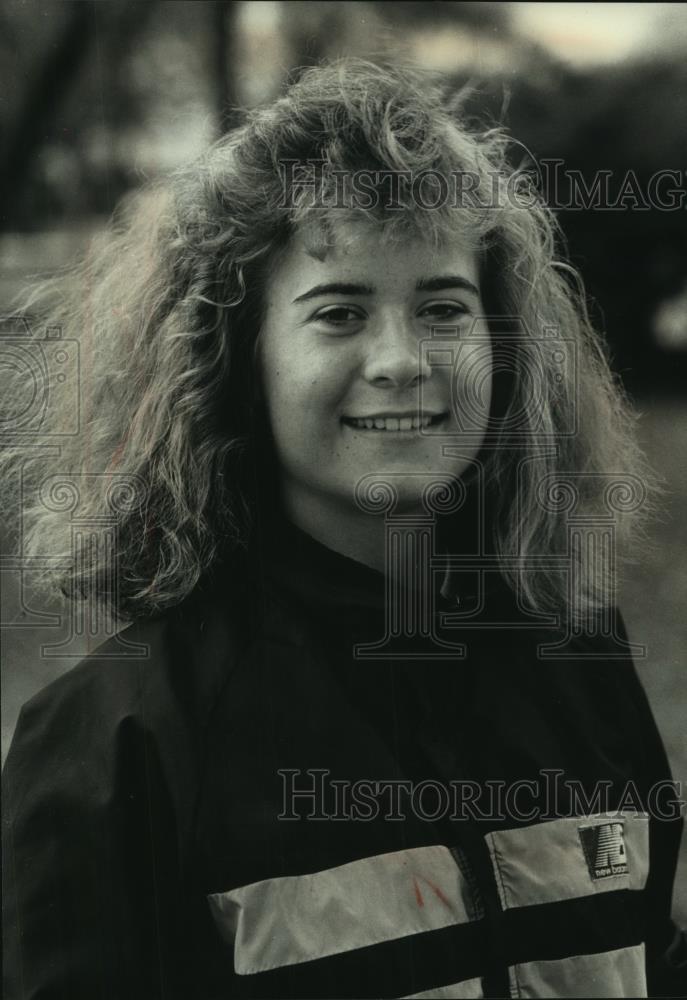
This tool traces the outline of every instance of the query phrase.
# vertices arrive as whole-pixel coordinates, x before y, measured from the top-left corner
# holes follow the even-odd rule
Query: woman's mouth
[[[342,422],[348,426],[360,431],[397,432],[409,432],[426,429],[432,426],[436,426],[445,420],[448,415],[446,412],[437,414],[423,414],[418,416],[402,415],[374,415],[363,417],[343,417]]]

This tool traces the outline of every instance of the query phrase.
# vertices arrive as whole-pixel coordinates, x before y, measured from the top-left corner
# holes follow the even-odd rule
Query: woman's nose
[[[379,387],[399,388],[414,384],[427,379],[432,372],[427,360],[427,352],[420,333],[408,319],[396,316],[384,318],[370,338],[364,369],[364,376],[368,382]]]

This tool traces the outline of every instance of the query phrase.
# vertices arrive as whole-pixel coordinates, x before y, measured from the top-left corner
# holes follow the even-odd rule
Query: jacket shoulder
[[[11,774],[31,770],[52,759],[79,759],[93,771],[111,771],[130,745],[150,744],[172,772],[179,761],[190,761],[200,752],[205,726],[216,701],[240,660],[243,643],[240,625],[235,615],[222,615],[213,607],[200,607],[196,600],[178,606],[155,617],[136,622],[105,642],[68,671],[42,689],[23,705],[4,769]]]
[[[141,680],[145,672],[158,675],[158,684],[166,671],[165,652],[170,623],[163,617],[133,624],[106,640],[80,660],[78,664],[42,688],[23,705],[20,716],[25,723],[36,716],[58,715],[63,709],[88,702],[93,712],[108,705],[111,711],[117,707],[135,712],[140,692]]]
[[[174,676],[185,668],[189,686],[200,688],[183,646],[174,652],[185,635],[189,649],[193,644],[193,628],[167,615],[126,629],[127,640],[143,645],[143,657],[124,656],[115,636],[30,700],[22,710],[3,772],[3,850],[9,873],[3,884],[6,992],[8,996],[160,996],[158,959],[168,952],[170,969],[180,951],[175,929],[179,865],[189,843],[196,785],[198,733]]]

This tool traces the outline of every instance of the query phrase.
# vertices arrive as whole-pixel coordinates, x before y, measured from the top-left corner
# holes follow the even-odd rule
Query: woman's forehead
[[[342,212],[338,217],[312,215],[296,226],[288,244],[302,247],[312,258],[324,260],[330,256],[372,247],[378,250],[394,251],[409,246],[429,251],[442,252],[460,247],[466,252],[479,250],[482,242],[465,218],[461,218],[455,212],[450,224],[432,225],[436,220],[427,219],[405,212],[393,217],[378,219],[362,213],[350,214]]]
[[[477,263],[480,256],[480,244],[469,231],[456,226],[455,231],[442,234],[440,238],[434,238],[420,229],[409,226],[404,230],[399,227],[391,228],[373,221],[343,219],[334,226],[319,224],[315,222],[298,226],[284,249],[284,253],[296,257],[334,266],[371,256],[399,262],[406,258],[436,261],[441,261],[451,257],[459,257]]]

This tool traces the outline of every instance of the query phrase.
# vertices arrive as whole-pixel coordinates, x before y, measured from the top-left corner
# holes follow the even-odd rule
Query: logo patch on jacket
[[[622,822],[611,822],[593,826],[578,827],[578,831],[591,878],[596,880],[628,873],[627,859]]]

